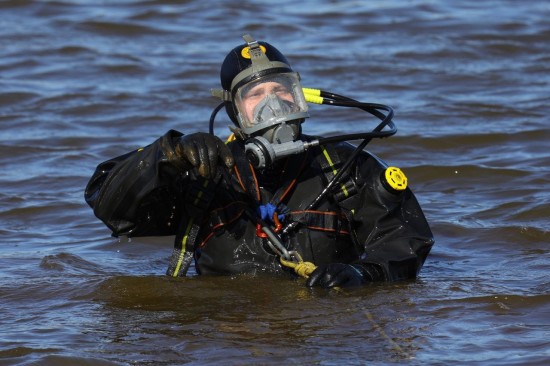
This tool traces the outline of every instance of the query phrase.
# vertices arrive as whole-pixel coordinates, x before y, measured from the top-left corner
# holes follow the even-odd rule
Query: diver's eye
[[[253,90],[246,94],[245,99],[258,98],[264,95],[263,91],[259,90]]]
[[[281,87],[274,88],[273,92],[277,94],[278,95],[286,95],[290,94],[290,91],[285,87],[281,86]]]

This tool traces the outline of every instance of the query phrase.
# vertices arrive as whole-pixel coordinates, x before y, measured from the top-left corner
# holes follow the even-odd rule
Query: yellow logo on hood
[[[250,47],[246,46],[241,50],[241,54],[243,58],[250,59],[250,51],[249,53]],[[266,52],[266,47],[262,45],[260,45],[260,48],[265,55]]]

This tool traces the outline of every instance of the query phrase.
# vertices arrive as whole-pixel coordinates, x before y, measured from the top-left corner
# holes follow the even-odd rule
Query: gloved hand
[[[198,174],[207,179],[215,176],[218,165],[220,162],[230,169],[234,166],[234,160],[230,150],[221,139],[216,136],[206,133],[200,132],[178,137],[175,142],[175,151],[176,155],[189,169],[193,168],[198,168]]]
[[[324,288],[357,286],[366,282],[365,278],[360,265],[356,265],[340,263],[332,263],[318,266],[308,279],[306,283],[307,287],[319,286]]]

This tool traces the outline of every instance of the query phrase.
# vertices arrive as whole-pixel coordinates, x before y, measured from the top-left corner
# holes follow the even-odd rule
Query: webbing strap
[[[309,151],[306,151],[303,155],[303,157],[301,161],[297,159],[287,159],[285,166],[283,169],[284,175],[281,181],[285,182],[273,195],[269,202],[275,206],[276,206],[285,199],[288,193],[294,188],[299,177],[303,171],[308,161]]]
[[[235,201],[223,207],[217,208],[213,210],[208,214],[208,218],[204,224],[208,226],[211,231],[215,231],[220,228],[234,221],[240,217],[244,213],[248,206],[246,202],[242,201]]]
[[[348,224],[346,216],[337,212],[321,211],[307,210],[305,211],[292,211],[289,216],[292,220],[300,223],[312,230],[317,230],[337,233],[346,235],[350,233],[347,229]]]
[[[235,163],[234,167],[235,177],[243,191],[249,195],[253,200],[259,203],[261,199],[258,183],[256,179],[254,170],[247,158],[244,152],[244,146],[239,142],[238,142],[227,145],[231,150]]]
[[[338,204],[340,208],[340,213],[344,216],[348,226],[348,232],[354,244],[361,252],[362,246],[358,239],[352,224],[353,220],[353,211],[346,207],[350,204],[349,198],[355,197],[358,192],[357,186],[351,178],[349,172],[345,172],[343,176],[345,181],[340,180],[340,186],[338,190],[334,189],[332,193],[333,198]],[[330,144],[320,146],[322,153],[317,156],[317,160],[321,167],[327,181],[328,182],[337,174],[338,170],[343,164],[334,146]]]
[[[230,145],[235,161],[235,174],[241,188],[251,197],[255,200],[257,205],[262,205],[262,199],[258,183],[254,169],[244,154],[244,147],[238,144]],[[309,152],[306,151],[302,159],[287,159],[285,167],[282,169],[284,173],[281,179],[282,183],[268,202],[274,206],[278,206],[283,201],[290,191],[294,188],[298,178],[304,169],[308,160]]]

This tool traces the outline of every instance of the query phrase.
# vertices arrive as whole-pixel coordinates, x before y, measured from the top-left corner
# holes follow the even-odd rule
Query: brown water
[[[387,1],[383,2],[253,1],[68,1],[9,0],[0,2],[0,239],[0,365],[37,365],[312,364],[436,364],[541,365],[550,362],[549,226],[550,138],[550,4],[545,1]],[[210,88],[217,87],[219,66],[227,51],[238,44],[245,31],[274,44],[286,53],[307,86],[325,89],[357,99],[388,104],[396,109],[397,136],[370,144],[367,148],[406,172],[432,226],[437,242],[417,282],[376,285],[345,291],[308,290],[301,281],[260,277],[170,279],[164,276],[173,238],[113,239],[83,201],[83,187],[99,162],[150,142],[172,127],[186,132],[207,130],[207,121],[216,101],[208,96]],[[327,134],[372,129],[360,112],[314,105],[304,128],[309,134]],[[228,119],[219,118],[216,132],[225,137]]]

